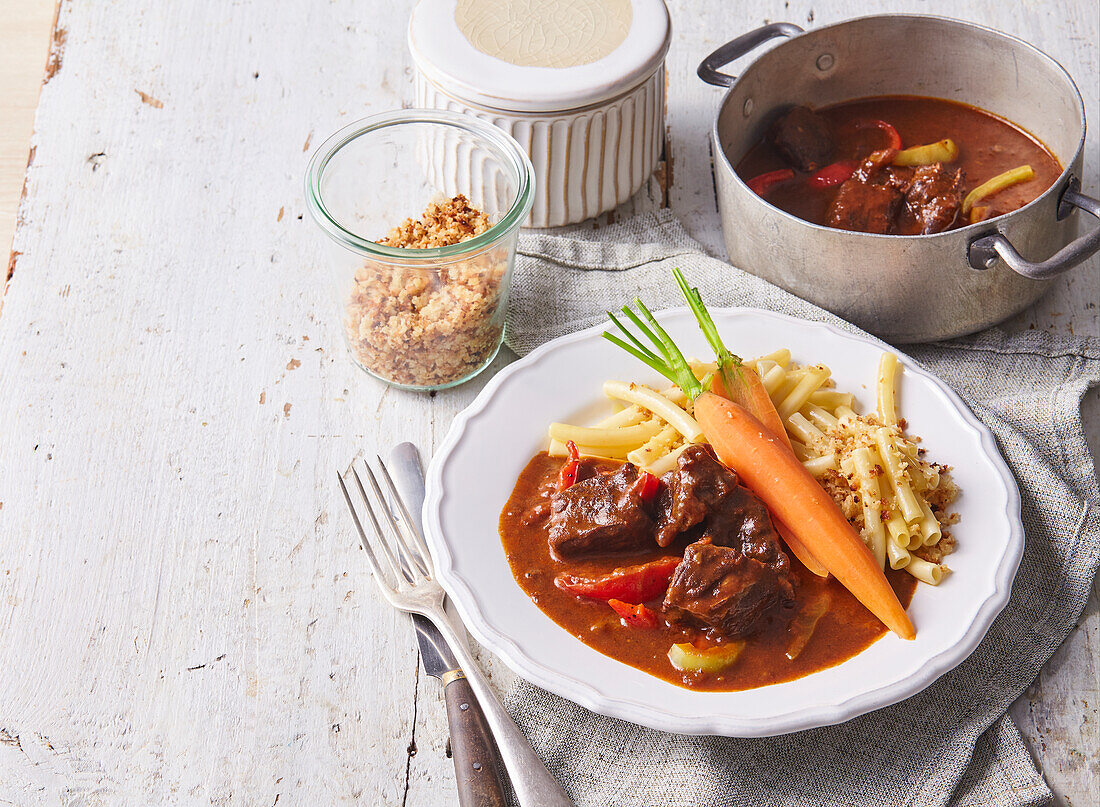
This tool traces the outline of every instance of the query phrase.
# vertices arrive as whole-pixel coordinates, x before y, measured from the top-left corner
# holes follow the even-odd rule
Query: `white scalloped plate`
[[[905,368],[899,387],[899,409],[935,461],[949,464],[963,492],[956,504],[962,520],[954,529],[959,549],[948,560],[953,572],[936,588],[920,585],[908,610],[919,633],[910,643],[888,634],[847,662],[793,681],[740,692],[697,692],[672,685],[606,656],[580,642],[545,616],[515,583],[498,537],[498,518],[519,473],[534,454],[544,448],[548,422],[586,419],[598,414],[602,381],[611,378],[657,383],[660,377],[601,337],[602,325],[554,340],[501,371],[455,421],[429,469],[424,515],[438,576],[473,636],[526,680],[599,713],[673,733],[767,736],[841,722],[912,696],[970,655],[1007,601],[1024,544],[1018,490],[990,432],[945,384],[898,354]],[[761,355],[786,346],[797,362],[828,364],[840,390],[855,392],[865,411],[873,408],[877,363],[884,344],[824,325],[754,309],[715,309],[712,313],[727,345],[745,356]],[[659,313],[660,320],[689,357],[711,355],[688,310],[683,308]]]

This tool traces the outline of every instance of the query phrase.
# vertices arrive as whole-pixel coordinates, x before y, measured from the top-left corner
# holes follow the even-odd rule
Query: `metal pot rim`
[[[1026,205],[993,218],[938,233],[909,235],[899,234],[883,234],[844,230],[813,223],[780,209],[751,191],[739,175],[722,145],[719,133],[719,122],[733,94],[744,78],[757,64],[764,54],[758,55],[727,89],[718,106],[711,129],[712,146],[736,183],[754,196],[759,203],[788,220],[808,228],[835,236],[868,239],[885,239],[902,243],[909,239],[920,241],[931,239],[958,237],[962,233],[973,235],[997,223],[1002,223],[1027,214],[1029,210],[1043,203],[1052,193],[1060,194],[1071,177],[1071,167],[1083,150],[1086,138],[1086,123],[1084,103],[1079,88],[1063,65],[1051,56],[1023,39],[988,26],[944,16],[898,13],[866,15],[851,18],[812,29],[783,41],[764,53],[771,53],[802,37],[872,19],[907,19],[930,20],[956,26],[960,28],[982,31],[1003,38],[1018,47],[1026,48],[1049,62],[1059,70],[1072,90],[1081,119],[1080,133],[1075,151],[1056,181],[1045,191]]]

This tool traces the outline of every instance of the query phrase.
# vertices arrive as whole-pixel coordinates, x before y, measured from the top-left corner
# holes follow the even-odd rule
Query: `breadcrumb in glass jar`
[[[431,267],[398,265],[367,260],[356,272],[346,308],[345,324],[348,341],[355,358],[369,371],[385,379],[407,386],[431,387],[449,384],[473,373],[489,360],[499,345],[503,326],[503,306],[499,305],[509,258],[507,247],[491,247],[484,252]],[[457,195],[448,200],[431,202],[418,220],[408,218],[377,242],[383,245],[414,250],[454,245],[486,232],[492,225],[486,213],[472,206],[465,196]]]

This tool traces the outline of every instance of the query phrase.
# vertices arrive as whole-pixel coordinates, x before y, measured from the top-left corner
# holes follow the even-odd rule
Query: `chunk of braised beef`
[[[679,535],[701,524],[717,503],[738,487],[739,481],[736,473],[719,462],[708,447],[701,445],[693,445],[683,451],[677,459],[677,467],[662,478],[663,485],[657,501],[658,510],[656,542],[662,547],[668,546]]]
[[[634,486],[639,474],[637,466],[627,463],[613,473],[593,475],[551,495],[549,523],[549,546],[554,557],[558,559],[587,555],[633,551],[653,547],[656,526]]]
[[[909,185],[903,174],[890,169],[889,165],[897,154],[896,150],[885,149],[874,153],[865,159],[849,179],[842,183],[829,208],[827,222],[829,226],[841,229],[871,233],[886,234],[893,231]]]
[[[664,548],[686,533],[710,538],[714,544],[739,548],[747,555],[769,563],[776,562],[780,548],[779,539],[766,506],[751,491],[740,485],[736,473],[721,463],[707,445],[694,445],[685,450],[677,459],[677,467],[662,478],[664,484],[657,502],[657,543]]]
[[[789,569],[789,560],[782,550],[779,537],[767,508],[758,497],[745,487],[739,485],[714,506],[706,521],[703,537],[711,540],[713,544],[738,549],[748,557],[773,565],[785,572]]]
[[[780,155],[791,165],[805,171],[813,171],[831,162],[836,148],[831,127],[826,119],[804,106],[796,106],[785,113],[774,122],[769,132],[769,138]]]
[[[942,162],[916,168],[906,194],[906,204],[921,228],[921,234],[937,233],[948,229],[953,225],[958,215],[963,200],[962,187],[965,176],[963,169],[946,167]]]
[[[905,174],[891,167],[893,161],[899,152],[895,149],[887,148],[872,153],[862,161],[851,177],[865,183],[874,183],[885,184],[898,189],[904,192],[908,186],[908,179]]]
[[[794,593],[786,566],[766,563],[745,555],[737,548],[716,545],[707,538],[687,546],[683,560],[674,573],[663,604],[664,613],[670,623],[705,631],[713,638],[735,638],[751,634],[758,628],[763,617],[777,607],[787,606],[793,601]]]

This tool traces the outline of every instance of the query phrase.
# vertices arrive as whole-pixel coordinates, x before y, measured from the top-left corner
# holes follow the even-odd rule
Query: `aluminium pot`
[[[749,32],[713,52],[699,67],[699,76],[709,83],[729,88],[720,105],[712,134],[718,204],[729,262],[827,309],[890,342],[905,343],[949,338],[980,330],[1025,309],[1042,295],[1052,279],[1100,251],[1100,226],[1075,239],[1076,208],[1100,218],[1100,202],[1079,193],[1085,130],[1084,104],[1073,80],[1056,61],[1019,39],[974,24],[930,16],[880,15],[855,19],[805,32],[793,24],[777,23]],[[1065,170],[1051,187],[1028,205],[996,218],[941,233],[911,236],[850,232],[812,224],[776,208],[749,189],[733,167],[763,135],[777,113],[793,105],[824,106],[863,97],[882,95],[920,95],[968,103],[1008,119],[1037,137],[1057,156]],[[736,79],[717,70],[777,36],[786,40],[762,54]]]

